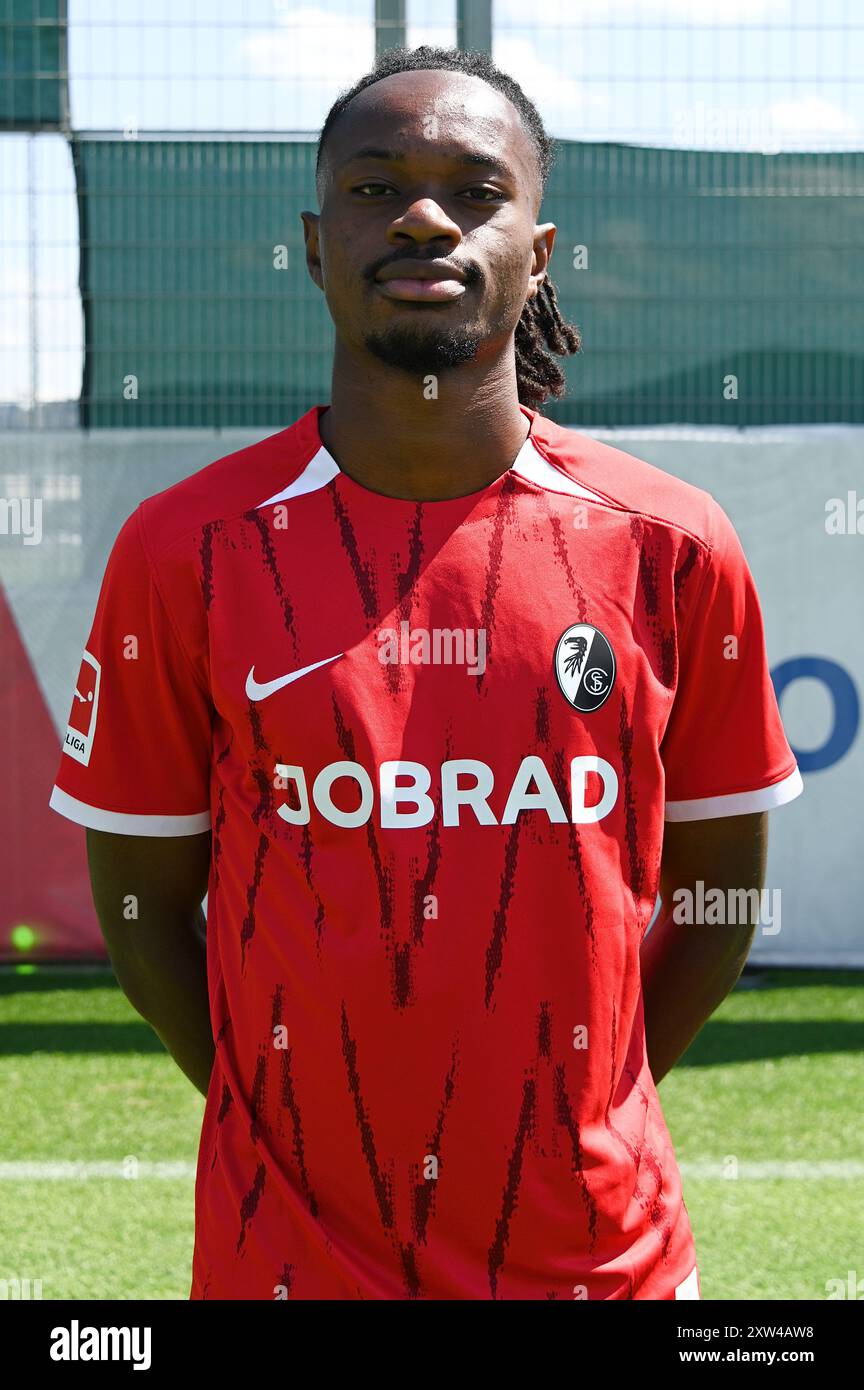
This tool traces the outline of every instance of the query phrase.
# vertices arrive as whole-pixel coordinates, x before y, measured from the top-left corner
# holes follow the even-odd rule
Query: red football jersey
[[[321,443],[318,405],[287,429],[218,461],[141,504],[121,528],[110,557],[75,694],[52,807],[84,825],[125,834],[182,835],[212,829],[206,957],[216,1053],[198,1156],[192,1299],[669,1299],[699,1296],[696,1255],[675,1157],[647,1061],[639,952],[656,903],[664,822],[758,811],[789,801],[803,785],[773,697],[756,590],[732,524],[708,494],[523,407],[531,430],[512,467],[487,488],[459,499],[420,503],[377,495],[348,478]]]

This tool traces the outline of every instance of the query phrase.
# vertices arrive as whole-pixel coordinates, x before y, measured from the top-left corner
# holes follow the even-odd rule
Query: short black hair
[[[554,142],[546,131],[537,109],[515,80],[495,66],[486,53],[425,45],[412,50],[401,48],[389,48],[379,56],[373,69],[356,81],[353,86],[341,93],[331,107],[320,132],[316,162],[316,175],[320,167],[322,151],[333,125],[355,96],[384,78],[403,72],[425,70],[446,70],[480,78],[507,97],[519,112],[524,126],[535,147],[541,191],[544,191],[554,159]]]
[[[488,55],[480,52],[424,45],[415,49],[389,48],[379,55],[373,68],[337,97],[327,114],[319,136],[316,160],[316,179],[320,169],[322,150],[334,124],[357,95],[384,78],[403,72],[426,70],[444,70],[480,78],[507,97],[518,111],[535,150],[542,198],[554,160],[554,140],[547,134],[538,110],[515,80],[496,66]],[[581,350],[579,329],[562,318],[554,286],[547,274],[536,296],[526,301],[515,334],[516,363],[519,401],[536,409],[550,396],[559,397],[565,393],[566,381],[563,371],[550,354],[571,355]]]

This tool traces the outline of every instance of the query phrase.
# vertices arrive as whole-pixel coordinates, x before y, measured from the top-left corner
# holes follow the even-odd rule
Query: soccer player
[[[120,985],[206,1099],[198,1162],[192,1299],[698,1299],[697,1259],[675,1156],[655,1089],[739,977],[756,920],[680,923],[672,913],[675,890],[758,890],[763,882],[767,810],[796,797],[802,785],[770,684],[758,596],[734,528],[711,496],[613,448],[555,425],[538,407],[564,389],[558,356],[577,350],[579,333],[562,319],[548,271],[556,227],[537,221],[552,148],[537,112],[516,83],[480,55],[428,48],[391,52],[331,108],[318,145],[318,213],[302,213],[309,275],[323,292],[337,332],[330,403],[141,503],[114,541],[80,675],[51,806],[85,826],[95,903]]]

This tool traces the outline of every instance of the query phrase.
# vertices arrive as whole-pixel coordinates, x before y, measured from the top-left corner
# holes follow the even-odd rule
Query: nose
[[[418,245],[437,240],[444,240],[455,246],[462,240],[462,233],[457,223],[452,220],[434,198],[425,196],[416,198],[398,217],[393,219],[388,230],[388,239],[394,246],[410,241]]]

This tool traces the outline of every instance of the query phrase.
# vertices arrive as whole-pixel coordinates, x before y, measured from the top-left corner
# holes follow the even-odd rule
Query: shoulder
[[[688,536],[710,555],[716,545],[727,541],[727,529],[732,526],[722,509],[710,493],[682,480],[639,458],[584,434],[561,426],[535,412],[531,435],[538,450],[552,464],[608,506]]]
[[[149,558],[155,562],[192,544],[197,546],[208,531],[233,518],[254,511],[281,490],[303,471],[318,447],[313,408],[290,426],[214,461],[170,487],[143,500],[127,525],[134,520]]]

